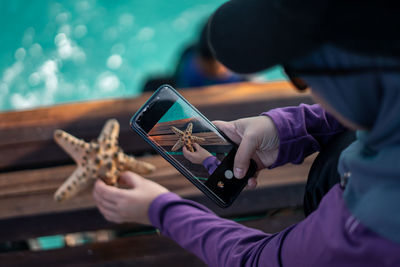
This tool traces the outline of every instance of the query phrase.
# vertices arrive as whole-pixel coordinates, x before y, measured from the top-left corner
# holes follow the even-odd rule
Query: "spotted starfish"
[[[176,151],[182,147],[184,144],[188,150],[192,152],[194,152],[193,144],[196,142],[204,142],[205,138],[198,137],[192,135],[193,124],[189,123],[185,131],[182,131],[173,126],[171,126],[171,130],[179,137],[177,141],[173,147],[172,146],[172,151]]]
[[[118,145],[119,125],[118,121],[114,119],[110,119],[105,124],[98,139],[89,143],[75,137],[62,130],[56,130],[54,133],[54,140],[73,158],[77,165],[76,169],[64,183],[59,187],[54,196],[56,201],[62,201],[72,197],[84,189],[90,186],[97,178],[101,178],[106,184],[112,185],[116,185],[120,172],[128,170],[142,174],[146,174],[151,172],[156,168],[152,165],[145,162],[136,160],[134,157],[126,155]]]

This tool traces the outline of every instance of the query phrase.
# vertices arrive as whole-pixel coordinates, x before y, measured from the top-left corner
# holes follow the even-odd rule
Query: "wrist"
[[[260,114],[260,117],[264,119],[265,121],[264,123],[268,126],[267,131],[270,135],[268,138],[267,143],[265,147],[266,149],[273,150],[278,149],[280,145],[280,138],[278,129],[276,124],[273,119],[269,116],[268,112],[263,112],[265,113]]]

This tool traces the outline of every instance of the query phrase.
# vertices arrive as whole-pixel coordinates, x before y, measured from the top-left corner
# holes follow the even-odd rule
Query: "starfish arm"
[[[189,123],[185,131],[185,133],[190,135],[192,133],[193,127],[193,123]]]
[[[184,134],[184,132],[173,126],[171,126],[171,129],[175,134],[179,136],[183,136]]]
[[[187,144],[186,147],[189,151],[194,152],[194,149],[192,144]]]
[[[180,139],[179,138],[173,147],[172,147],[171,151],[176,151],[181,148],[184,144],[184,142]]]
[[[114,159],[114,161],[111,157],[107,157],[109,158],[105,161],[99,166],[97,176],[98,174],[98,178],[102,179],[106,184],[111,185],[116,185],[119,177],[119,172],[117,168],[117,163],[118,161]]]
[[[74,196],[88,187],[93,184],[94,180],[93,178],[92,180],[90,173],[87,173],[84,168],[80,167],[78,167],[63,184],[59,187],[54,195],[55,200],[60,202],[64,200],[68,199]]]
[[[54,133],[54,138],[55,140],[64,150],[66,152],[73,158],[75,162],[80,162],[85,153],[89,146],[87,143],[71,135],[64,131],[60,130],[56,130]]]
[[[193,141],[200,142],[204,142],[207,140],[204,138],[195,136],[191,136],[191,138]]]
[[[133,157],[132,156],[124,155],[124,163],[123,161],[121,165],[123,171],[131,171],[144,175],[144,174],[148,174],[154,171],[155,170],[155,166],[149,163],[143,161],[137,160]]]
[[[98,138],[98,142],[100,143],[105,142],[108,140],[112,142],[113,143],[117,142],[118,137],[119,135],[120,127],[118,121],[115,119],[111,119],[107,121],[103,128],[99,137]]]

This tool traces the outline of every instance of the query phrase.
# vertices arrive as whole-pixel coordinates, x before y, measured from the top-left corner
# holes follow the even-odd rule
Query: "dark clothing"
[[[204,72],[199,64],[200,56],[199,52],[194,49],[190,49],[185,52],[181,58],[176,70],[175,75],[176,86],[179,88],[183,88],[200,87],[218,84],[241,82],[246,80],[242,77],[234,73],[230,73],[225,77],[214,77]]]
[[[340,181],[340,177],[337,169],[339,157],[342,151],[351,143],[355,140],[355,133],[351,131],[346,131],[339,134],[334,138],[325,146],[321,150],[319,154],[314,161],[310,169],[308,177],[304,199],[304,204],[303,206],[306,217],[307,216],[317,209],[319,204],[324,196],[327,194],[330,189]]]
[[[363,54],[388,56],[400,58],[400,38],[397,33],[400,26],[400,18],[398,14],[398,1],[327,0],[294,0],[290,1],[280,0],[231,0],[223,4],[212,16],[209,22],[209,42],[211,50],[216,58],[230,69],[238,73],[252,73],[263,70],[278,64],[285,64],[301,56],[305,56],[325,44],[332,44],[338,47]]]

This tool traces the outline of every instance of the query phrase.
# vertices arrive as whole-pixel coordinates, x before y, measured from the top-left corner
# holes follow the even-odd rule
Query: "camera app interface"
[[[171,98],[170,104],[166,111],[153,127],[148,133],[151,139],[165,150],[171,156],[189,171],[195,177],[202,182],[205,183],[233,148],[233,145],[231,144],[205,120],[184,101],[180,98]]]

